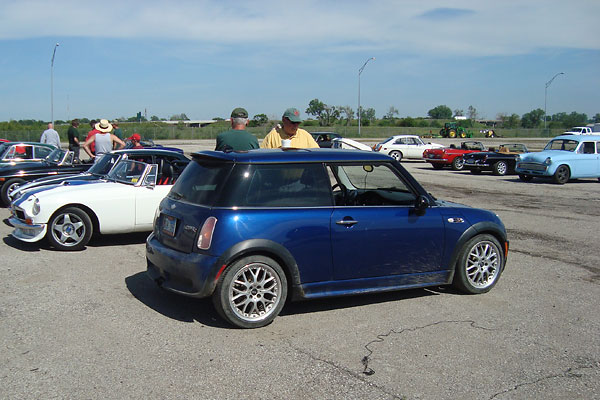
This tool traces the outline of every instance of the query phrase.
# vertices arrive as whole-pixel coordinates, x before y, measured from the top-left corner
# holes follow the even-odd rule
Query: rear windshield
[[[176,200],[180,200],[196,204],[210,207],[214,205],[224,185],[228,175],[232,167],[232,164],[220,163],[212,163],[202,164],[198,162],[190,162],[176,182],[167,197]]]
[[[204,164],[194,161],[187,167],[167,197],[176,200],[181,200],[204,206],[235,207],[301,207],[332,206],[332,198],[329,179],[323,165],[315,163],[287,164],[225,164]]]

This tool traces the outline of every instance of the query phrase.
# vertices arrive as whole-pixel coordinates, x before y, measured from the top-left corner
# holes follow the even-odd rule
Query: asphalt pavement
[[[122,398],[168,399],[172,398],[343,399],[585,399],[600,398],[600,319],[598,309],[600,274],[597,233],[600,222],[600,181],[581,180],[562,185],[541,182],[523,183],[515,176],[476,175],[448,170],[433,170],[429,164],[419,161],[402,163],[435,197],[494,210],[506,224],[511,245],[506,268],[496,287],[485,295],[463,295],[448,286],[288,304],[271,325],[255,330],[234,329],[221,321],[209,300],[190,299],[159,290],[145,275],[145,234],[109,235],[93,240],[85,251],[57,252],[45,244],[26,244],[11,238],[7,208],[0,209],[0,254],[2,258],[0,292],[0,397],[10,399],[84,398],[89,399]],[[213,140],[178,143],[188,153],[214,146]]]

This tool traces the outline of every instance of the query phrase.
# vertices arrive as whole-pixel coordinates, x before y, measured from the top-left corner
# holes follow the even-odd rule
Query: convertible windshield
[[[120,156],[119,154],[109,153],[105,153],[100,159],[89,168],[87,172],[97,176],[104,176],[108,174],[118,160]]]
[[[58,149],[54,149],[45,159],[46,161],[53,164],[58,164],[63,158],[66,152],[65,150]]]
[[[137,183],[142,177],[145,169],[147,165],[146,163],[130,160],[123,159],[118,162],[111,171],[107,175],[106,179],[114,181],[133,185]]]
[[[548,143],[545,147],[544,150],[560,150],[574,152],[577,147],[579,143],[580,142],[574,141],[576,140],[560,139],[556,139],[558,140],[553,140]]]

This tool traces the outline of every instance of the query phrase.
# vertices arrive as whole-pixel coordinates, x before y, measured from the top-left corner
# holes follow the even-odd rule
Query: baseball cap
[[[231,114],[231,118],[248,118],[248,113],[244,108],[238,107],[233,110]]]
[[[129,139],[130,140],[141,141],[141,137],[138,133],[134,133]]]
[[[300,113],[298,109],[294,108],[290,108],[286,109],[283,115],[283,118],[287,118],[292,122],[302,122],[301,118],[300,117]]]

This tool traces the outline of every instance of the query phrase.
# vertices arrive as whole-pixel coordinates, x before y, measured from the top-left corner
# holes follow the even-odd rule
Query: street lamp
[[[546,130],[546,116],[547,96],[547,90],[550,85],[557,76],[564,74],[564,72],[560,72],[560,73],[555,74],[549,81],[545,83],[545,93],[544,112],[544,133]]]
[[[361,133],[361,116],[360,95],[360,76],[365,67],[369,61],[374,60],[375,60],[375,57],[370,57],[372,58],[367,59],[360,69],[359,68],[358,77],[358,134],[360,137]]]
[[[56,50],[60,43],[56,43],[54,47],[53,53],[51,61],[51,122],[54,127],[53,107],[53,69],[55,56]]]

